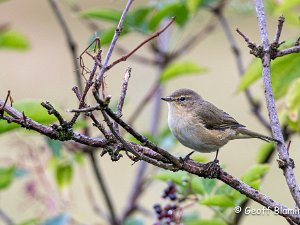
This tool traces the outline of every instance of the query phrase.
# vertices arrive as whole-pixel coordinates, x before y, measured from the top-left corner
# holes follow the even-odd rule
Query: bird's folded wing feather
[[[203,102],[202,102],[200,107],[196,107],[200,110],[197,111],[195,116],[197,116],[202,122],[207,129],[214,129],[221,130],[230,128],[234,129],[236,128],[243,127],[245,126],[239,123],[227,113],[218,108],[212,104],[206,101],[205,101]]]

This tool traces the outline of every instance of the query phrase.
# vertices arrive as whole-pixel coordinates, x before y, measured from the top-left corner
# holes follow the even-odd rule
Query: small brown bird
[[[179,89],[167,97],[162,98],[162,100],[167,101],[169,110],[168,115],[168,124],[171,131],[181,144],[196,151],[206,153],[216,151],[216,156],[214,161],[217,161],[218,151],[219,149],[230,141],[235,139],[256,138],[269,142],[270,141],[274,141],[278,142],[276,139],[248,130],[245,126],[239,123],[227,113],[218,108],[211,103],[205,100],[198,94],[192,90],[188,89]],[[192,152],[186,156],[188,157],[194,152]]]

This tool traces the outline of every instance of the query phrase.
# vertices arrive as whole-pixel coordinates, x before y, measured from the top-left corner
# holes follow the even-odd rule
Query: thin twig
[[[275,44],[277,46],[279,42],[283,26],[283,24],[285,20],[286,19],[282,16],[280,16],[278,20],[278,24],[276,34],[275,33],[273,44]]]
[[[69,50],[71,54],[72,58],[73,66],[74,67],[78,86],[80,91],[84,90],[83,89],[83,85],[82,84],[80,70],[79,65],[77,59],[78,54],[77,53],[77,49],[76,42],[75,42],[68,26],[62,15],[62,14],[57,5],[56,0],[49,0],[49,2],[54,13],[57,18],[60,25],[65,35],[67,43],[68,43]]]
[[[276,57],[279,57],[284,56],[289,54],[298,53],[300,52],[300,46],[296,46],[282,50],[279,50],[277,53]]]
[[[23,118],[23,114],[12,107],[6,104],[3,110],[10,116],[4,116],[6,115],[1,116],[0,114],[0,119],[4,119],[5,120],[9,123],[14,123],[18,124],[27,129],[34,130],[52,139],[59,139],[59,135],[58,131],[52,128],[41,124],[27,117],[25,122]],[[69,139],[89,146],[98,147],[102,147],[106,146],[107,142],[107,141],[101,138],[94,138],[72,131],[74,132],[70,133]],[[0,107],[4,107],[4,101],[0,100]]]
[[[97,179],[99,186],[100,184],[101,194],[102,192],[105,200],[105,202],[110,213],[110,218],[111,224],[116,225],[120,224],[118,222],[113,204],[111,200],[111,197],[109,193],[109,189],[106,186],[106,184],[100,171],[101,171],[99,167],[98,163],[95,157],[95,153],[97,152],[91,152],[89,153],[90,161],[91,159],[93,169]]]
[[[0,219],[2,219],[2,221],[8,225],[12,225],[15,224],[11,218],[0,208]]]
[[[69,112],[81,113],[83,112],[87,113],[88,112],[92,112],[96,110],[100,110],[100,108],[101,108],[99,104],[95,106],[91,106],[84,108],[78,109],[66,110]]]
[[[216,15],[218,17],[231,48],[232,51],[234,55],[238,71],[240,77],[242,77],[245,71],[245,67],[244,67],[242,59],[238,45],[232,33],[229,25],[225,17],[224,16],[222,11],[217,11]],[[262,125],[268,130],[270,130],[270,126],[267,120],[262,114],[260,109],[260,105],[256,102],[249,88],[246,88],[245,91],[246,98],[250,105],[253,113]],[[245,35],[246,39],[248,39]]]
[[[279,158],[282,164],[281,167],[283,170],[284,175],[292,196],[294,200],[298,207],[300,207],[300,191],[296,181],[293,169],[294,165],[293,160],[289,158],[289,153],[284,143],[283,133],[282,132],[279,121],[272,89],[271,79],[270,74],[270,54],[269,50],[270,46],[268,36],[267,26],[264,9],[263,0],[256,0],[256,10],[258,21],[263,50],[262,65],[262,75],[265,92],[266,102],[272,129],[273,137],[282,143],[277,143],[277,149]]]
[[[253,42],[244,34],[237,28],[236,30],[238,34],[240,34],[248,45],[249,48],[253,50],[253,49],[257,48],[256,44]]]
[[[83,92],[79,103],[79,107],[78,108],[80,109],[85,106],[85,99],[88,92],[90,88],[93,84],[93,80],[96,72],[97,71],[98,63],[95,61],[93,68],[90,74],[89,78],[86,82],[86,85]],[[75,113],[73,117],[69,123],[71,126],[75,123],[78,118],[80,114],[78,111],[77,113]]]
[[[144,45],[153,39],[157,37],[167,29],[174,21],[176,17],[172,17],[171,19],[163,28],[156,32],[148,38],[141,43],[135,48],[132,51],[125,55],[120,58],[112,63],[108,66],[107,65],[106,70],[108,70],[110,69],[117,64],[123,61],[125,61],[133,54]]]
[[[6,106],[8,99],[9,99],[11,94],[10,90],[8,90],[4,103],[1,108],[0,111],[0,115],[2,115],[4,111],[4,107]]]
[[[122,30],[123,23],[130,7],[133,2],[133,0],[128,0],[126,5],[124,9],[122,14],[115,32],[114,36],[112,40],[105,58],[101,69],[96,79],[95,86],[95,91],[97,95],[99,91],[99,90],[102,80],[104,74],[107,69],[108,62],[112,54],[114,48]]]
[[[121,91],[117,107],[117,113],[116,111],[117,116],[121,117],[122,115],[122,111],[126,94],[128,85],[128,82],[131,75],[131,69],[130,67],[126,70],[122,85],[121,90]],[[119,133],[118,125],[116,122],[114,125],[116,131]]]
[[[60,124],[64,126],[66,123],[66,122],[60,113],[55,109],[51,103],[47,102],[42,102],[41,105],[45,108],[46,108],[50,116],[51,115],[53,114],[58,120]]]
[[[97,121],[95,114],[94,116],[93,112],[91,112],[86,115],[88,116],[92,119],[93,123],[93,125],[97,127],[104,136],[107,139],[105,140],[109,140],[111,136],[106,130],[102,124],[100,124],[98,120]],[[75,93],[78,100],[80,101],[82,98],[82,97],[79,91],[78,86],[77,88],[76,86],[72,88],[73,92]],[[85,106],[86,108],[87,104],[86,106],[85,102],[83,106]],[[77,113],[81,113],[79,112],[81,111],[77,112]]]
[[[147,138],[136,131],[130,126],[115,114],[101,99],[97,97],[97,94],[95,97],[96,100],[107,114],[116,122],[121,126],[128,132],[132,135],[139,141],[144,145],[146,146],[170,160],[170,162],[179,167],[181,166],[181,163],[179,159],[178,159],[168,152],[165,151],[159,147],[148,140]]]
[[[143,160],[149,163],[164,169],[172,170],[174,168],[171,164],[167,164],[153,159],[143,154],[141,154],[133,148],[132,148],[130,144],[125,141],[114,129],[113,124],[109,118],[104,110],[102,110],[102,114],[107,125],[110,129],[112,133],[122,144],[126,151],[128,151],[135,155],[137,157],[134,159],[130,158],[135,161],[138,160]],[[118,152],[116,152],[112,154],[114,154],[118,155]]]

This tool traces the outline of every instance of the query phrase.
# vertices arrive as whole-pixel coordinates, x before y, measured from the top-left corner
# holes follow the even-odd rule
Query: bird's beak
[[[170,97],[162,97],[161,99],[165,101],[170,102],[174,100]]]

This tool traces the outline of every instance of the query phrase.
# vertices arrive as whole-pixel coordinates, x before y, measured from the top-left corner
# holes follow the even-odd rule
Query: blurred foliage
[[[198,65],[191,62],[174,62],[176,63],[172,63],[165,68],[162,72],[160,77],[160,81],[163,82],[169,81],[170,80],[174,78],[179,76],[183,76],[193,74],[200,74],[206,71],[207,70],[198,66]]]
[[[8,167],[0,168],[0,190],[3,189],[8,188],[14,180],[15,176],[16,167],[13,165]]]
[[[40,224],[40,219],[35,219],[37,218],[33,219],[27,220],[21,223],[15,224],[18,225],[35,225]]]
[[[11,30],[7,30],[1,31],[0,29],[0,49],[10,49],[23,50],[27,50],[29,47],[29,43],[26,37],[21,33],[16,31]]]
[[[84,161],[84,157],[83,152],[79,151],[70,152],[64,151],[63,143],[61,141],[48,139],[47,137],[47,143],[52,152],[52,157],[50,161],[49,162],[49,166],[52,170],[56,179],[56,182],[59,188],[64,188],[69,187],[71,183],[74,176],[74,167],[76,164],[80,166],[83,165]]]
[[[271,61],[271,78],[274,96],[276,100],[282,99],[284,103],[284,107],[279,107],[279,113],[281,118],[281,123],[288,125],[290,129],[296,132],[299,132],[300,125],[300,120],[299,116],[300,112],[300,60],[300,54],[291,54],[289,55],[283,56]],[[239,90],[243,91],[248,88],[261,78],[262,67],[261,60],[255,57],[248,66],[245,72],[243,77],[240,82],[239,86]],[[296,40],[287,42],[289,43],[284,45],[284,48],[288,48],[293,46]]]

